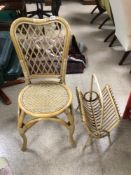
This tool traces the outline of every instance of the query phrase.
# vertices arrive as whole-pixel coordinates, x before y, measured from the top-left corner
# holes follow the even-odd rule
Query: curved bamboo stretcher
[[[72,108],[72,95],[69,88],[65,85],[65,76],[66,72],[67,64],[68,53],[71,35],[70,27],[67,22],[63,19],[59,17],[50,17],[52,18],[38,19],[20,18],[16,20],[12,23],[10,31],[11,37],[22,67],[26,83],[25,87],[20,93],[18,99],[18,129],[20,134],[23,139],[23,143],[22,150],[26,150],[27,144],[27,138],[25,134],[27,130],[31,128],[35,124],[40,121],[45,120],[56,122],[66,127],[69,131],[69,139],[72,145],[75,146],[75,142],[73,138],[74,129],[75,129],[73,113]],[[58,117],[61,113],[65,113],[67,117],[68,121]],[[42,77],[42,81],[35,81],[41,79]]]

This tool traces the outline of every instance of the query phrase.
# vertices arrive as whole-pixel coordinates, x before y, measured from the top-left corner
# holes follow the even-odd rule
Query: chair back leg
[[[94,17],[90,22],[90,24],[93,24],[96,19],[102,14],[105,12],[101,11],[95,16]]]
[[[107,42],[109,38],[113,36],[115,34],[115,30],[114,30],[105,38],[104,42]]]
[[[93,10],[92,9],[91,14],[93,14],[94,13],[97,8],[98,10],[98,6],[95,6]]]
[[[131,51],[126,51],[128,52],[125,52],[122,58],[119,63],[119,65],[122,65],[123,63],[126,59],[130,52]]]
[[[0,98],[2,98],[3,103],[7,105],[10,105],[12,103],[8,96],[4,93],[2,89],[0,87]]]
[[[109,47],[113,47],[112,46],[116,40],[117,38],[115,34],[110,44],[109,43]]]
[[[110,20],[110,18],[108,16],[100,25],[98,28],[101,29],[106,22]]]

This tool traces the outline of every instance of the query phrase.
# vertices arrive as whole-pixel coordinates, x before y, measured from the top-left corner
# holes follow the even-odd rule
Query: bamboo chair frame
[[[89,136],[89,141],[88,139],[84,148],[89,144],[87,143],[92,143],[93,139],[97,139],[102,138],[106,136],[108,136],[109,142],[111,145],[110,131],[111,133],[112,129],[116,127],[119,123],[121,119],[116,102],[111,89],[109,85],[106,85],[101,91],[97,78],[94,73],[92,76],[91,82],[91,86],[90,91],[87,92],[83,94],[79,88],[78,86],[76,89],[76,90],[78,101],[80,111],[81,115],[81,120],[85,127]],[[94,91],[93,88],[94,83],[95,81],[98,89],[98,91]],[[94,96],[95,94],[95,98]]]
[[[71,35],[71,31],[69,26],[67,22],[63,18],[57,17],[41,19],[20,18],[16,20],[12,23],[10,31],[11,37],[23,70],[24,75],[26,83],[25,87],[20,93],[18,99],[18,129],[21,136],[23,140],[22,150],[25,151],[27,146],[27,138],[25,134],[33,125],[40,121],[47,120],[51,121],[56,122],[66,127],[69,131],[69,139],[72,146],[75,146],[75,142],[73,138],[73,134],[75,129],[73,113],[72,102],[72,94],[68,88],[65,83],[65,77],[67,64],[68,52],[70,43]],[[45,92],[44,97],[47,97],[47,100],[40,102],[36,99],[36,103],[28,100],[33,93],[30,89],[38,86],[41,85],[39,90],[43,96],[44,91]],[[62,113],[65,113],[67,117],[68,121],[67,121],[57,116]],[[43,78],[43,82],[33,82],[33,79],[38,79]],[[26,100],[25,103],[29,102],[28,106],[31,102],[29,109],[23,102],[25,97]],[[40,109],[38,104],[37,108],[41,110],[35,111],[34,110],[37,104],[42,103]],[[49,105],[48,102],[48,98],[45,94],[47,93],[51,97]],[[45,110],[44,105],[45,104],[51,108]],[[54,107],[57,103],[58,102],[57,109],[54,109]],[[63,39],[62,42],[59,37],[62,35]],[[45,62],[37,62],[41,59],[41,60]],[[55,92],[59,96],[55,96]],[[52,90],[54,93],[50,94]],[[51,103],[52,108],[50,107],[50,103]],[[24,44],[26,43],[26,49]],[[28,99],[26,96],[28,93]],[[60,104],[63,103],[63,106]],[[62,96],[64,92],[64,96]],[[30,117],[26,116],[29,115]]]

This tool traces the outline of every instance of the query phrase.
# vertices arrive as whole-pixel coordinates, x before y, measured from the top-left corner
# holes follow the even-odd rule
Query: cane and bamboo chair
[[[38,122],[43,120],[47,120],[56,122],[66,127],[69,131],[69,139],[72,145],[72,146],[76,146],[73,138],[74,128],[75,130],[74,119],[72,109],[72,95],[69,88],[65,85],[65,77],[67,64],[67,60],[71,34],[70,28],[67,22],[63,19],[59,17],[51,17],[53,18],[38,19],[20,18],[14,21],[11,26],[10,32],[12,40],[20,61],[23,71],[27,85],[25,87],[20,93],[18,99],[18,129],[20,134],[23,139],[23,143],[22,150],[26,150],[27,144],[27,140],[25,132]],[[68,119],[67,121],[57,116],[62,113],[65,113]],[[40,78],[41,82],[38,81]]]
[[[110,86],[106,85],[103,89],[101,92],[101,90],[97,79],[95,75],[93,73],[91,81],[91,87],[90,91],[83,94],[79,88],[78,86],[76,90],[81,115],[81,119],[86,129],[89,136],[89,138],[85,146],[86,147],[89,142],[91,143],[93,139],[97,139],[102,138],[106,136],[108,136],[110,144],[111,144],[110,131],[111,133],[112,129],[116,127],[119,123],[121,119],[119,113],[118,108],[116,104],[115,100],[112,94],[112,90],[111,90]],[[94,81],[95,81],[97,86],[97,90],[95,89],[94,91]]]

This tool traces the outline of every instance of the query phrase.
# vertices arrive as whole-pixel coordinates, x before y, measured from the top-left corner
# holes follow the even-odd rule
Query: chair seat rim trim
[[[19,108],[25,112],[27,114],[33,117],[40,118],[38,117],[48,118],[56,116],[62,113],[71,105],[73,97],[71,91],[67,85],[63,84],[58,84],[58,85],[63,87],[66,91],[68,95],[68,101],[66,105],[62,108],[61,109],[54,112],[44,113],[34,113],[26,109],[23,106],[21,102],[22,96],[23,94],[29,86],[30,85],[34,86],[32,85],[34,84],[30,84],[26,86],[25,86],[21,91],[19,94],[18,98],[18,102]]]

